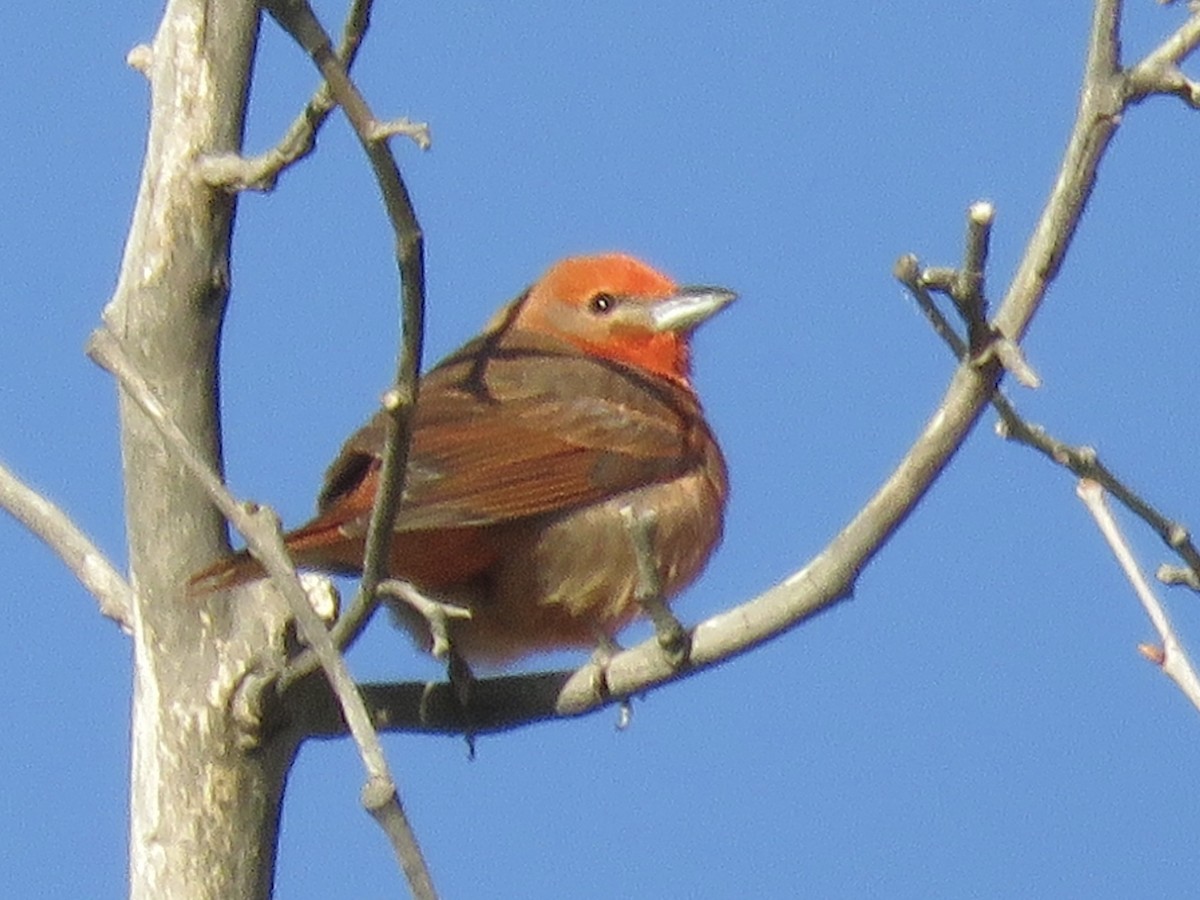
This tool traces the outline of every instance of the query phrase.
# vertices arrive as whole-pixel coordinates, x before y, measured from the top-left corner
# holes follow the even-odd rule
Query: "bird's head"
[[[723,288],[704,286],[678,287],[671,279],[631,256],[618,254],[570,257],[555,264],[532,286],[513,323],[515,327],[550,335],[575,345],[584,352],[605,358],[687,385],[690,372],[689,338],[696,327],[730,303],[737,295]]]

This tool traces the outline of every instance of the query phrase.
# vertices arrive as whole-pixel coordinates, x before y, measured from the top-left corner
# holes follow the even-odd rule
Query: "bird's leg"
[[[447,675],[451,686],[461,706],[466,709],[469,704],[476,679],[467,661],[451,647],[447,655]]]
[[[469,709],[476,679],[468,663],[452,646],[447,653],[447,675],[452,690],[462,710],[466,713]],[[464,729],[463,736],[467,745],[469,760],[474,761],[476,752],[476,734],[467,717],[468,723]]]
[[[446,660],[447,676],[453,693],[463,711],[468,709],[475,679],[468,663],[454,648],[450,632],[452,620],[471,619],[471,610],[465,607],[436,600],[424,594],[412,583],[399,579],[385,579],[376,589],[379,596],[403,604],[395,610],[403,620],[415,617],[426,623],[430,636],[430,652],[436,658]],[[423,721],[427,719],[426,707],[434,687],[431,683],[422,694],[420,715]],[[475,759],[475,734],[469,730],[464,733],[468,748],[469,758]]]
[[[623,649],[612,635],[597,628],[595,633],[596,643],[589,661],[593,668],[591,676],[591,684],[593,692],[598,696],[606,699],[610,697],[610,692],[607,676],[608,666],[613,657],[620,653]]]
[[[468,608],[436,600],[424,594],[410,582],[398,579],[384,579],[375,590],[379,596],[401,603],[428,626],[430,637],[430,652],[437,659],[445,658],[453,652],[450,631],[451,620],[471,619],[471,612]]]
[[[597,645],[593,651],[591,659],[600,669],[605,669],[613,657],[622,652],[623,648],[612,635],[597,629],[596,636]]]
[[[629,529],[637,563],[638,577],[635,599],[653,623],[658,641],[673,668],[679,668],[686,664],[690,655],[691,635],[668,608],[662,596],[661,578],[654,560],[653,545],[654,532],[657,524],[657,516],[653,510],[634,510],[632,506],[626,506],[621,510]]]

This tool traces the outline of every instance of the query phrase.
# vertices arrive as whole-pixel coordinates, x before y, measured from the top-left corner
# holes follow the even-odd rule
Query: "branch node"
[[[1166,660],[1166,656],[1161,646],[1145,643],[1138,643],[1137,648],[1142,656],[1160,668],[1162,668]]]
[[[994,356],[1002,365],[1020,384],[1031,389],[1038,389],[1041,385],[1041,379],[1026,360],[1020,347],[1010,339],[1002,336],[997,336],[990,344],[980,360],[981,364]]]
[[[893,267],[893,276],[902,284],[911,288],[919,284],[920,268],[919,260],[914,254],[908,253],[900,256],[896,261]]]
[[[432,142],[431,133],[428,123],[416,122],[402,117],[386,121],[375,120],[371,122],[367,132],[367,138],[371,141],[384,141],[394,136],[403,136],[412,140],[421,151],[429,150]]]
[[[995,216],[995,206],[989,201],[975,201],[968,209],[968,214],[971,221],[974,225],[983,228],[988,227],[993,223]]]
[[[376,775],[369,778],[362,788],[361,799],[363,807],[374,815],[398,799],[395,785],[389,777]]]
[[[243,676],[232,694],[230,705],[230,716],[236,730],[235,741],[240,750],[248,752],[258,749],[264,742],[265,723],[277,680],[279,661],[274,661],[271,665],[254,667]]]
[[[149,79],[153,61],[153,50],[149,45],[143,43],[133,46],[128,52],[126,58],[126,64]]]
[[[1184,585],[1200,593],[1200,573],[1188,566],[1177,566],[1162,564],[1156,571],[1156,578],[1165,585]]]
[[[340,604],[340,594],[330,578],[324,575],[314,572],[303,572],[299,574],[300,583],[303,587],[313,609],[322,620],[327,624],[334,622],[339,614]]]
[[[1186,545],[1190,542],[1190,535],[1188,529],[1184,526],[1178,523],[1171,523],[1167,536],[1167,542],[1172,549],[1178,550]]]
[[[394,386],[384,393],[381,398],[381,405],[383,409],[390,413],[394,412],[402,407],[405,402],[398,388]]]
[[[941,293],[951,294],[958,279],[957,270],[949,267],[928,267],[922,270],[919,280],[922,286]]]
[[[271,192],[276,187],[279,176],[289,163],[277,148],[254,157],[245,157],[233,152],[200,154],[194,162],[199,177],[212,188],[231,192],[246,191]]]

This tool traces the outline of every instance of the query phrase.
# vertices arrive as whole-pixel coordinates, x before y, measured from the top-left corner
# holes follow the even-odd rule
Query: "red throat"
[[[675,333],[665,332],[651,335],[618,336],[604,343],[580,343],[581,348],[592,355],[614,361],[670,380],[679,385],[690,389],[690,350],[686,339]]]

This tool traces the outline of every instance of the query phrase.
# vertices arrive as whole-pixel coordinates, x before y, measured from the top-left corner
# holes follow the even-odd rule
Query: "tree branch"
[[[1146,657],[1157,664],[1176,684],[1196,708],[1200,711],[1200,681],[1190,660],[1178,639],[1170,620],[1141,571],[1129,546],[1105,502],[1103,489],[1097,482],[1082,478],[1077,487],[1078,495],[1088,509],[1133,588],[1162,641],[1162,648],[1155,648],[1144,645],[1139,648]]]
[[[235,153],[207,154],[198,158],[197,165],[200,174],[210,186],[231,191],[253,190],[266,192],[274,189],[280,175],[288,168],[306,158],[315,150],[317,134],[337,104],[327,84],[323,81],[275,147],[257,156],[245,157]],[[336,53],[347,72],[352,67],[369,25],[373,0],[354,0],[348,12]],[[430,142],[428,125],[405,122],[394,133],[409,135],[421,149],[428,149]]]
[[[1200,555],[1184,526],[1167,518],[1114,475],[1099,459],[1094,448],[1071,446],[1048,434],[1041,426],[1033,425],[1023,418],[1001,390],[997,390],[990,401],[1001,417],[995,429],[1001,437],[1015,441],[1036,450],[1054,462],[1070,470],[1082,480],[1097,484],[1117,498],[1125,507],[1148,524],[1160,537],[1164,543],[1187,563],[1187,568],[1160,567],[1159,578],[1166,583],[1184,583],[1200,591]],[[967,345],[937,308],[926,287],[927,280],[914,256],[901,257],[895,268],[896,277],[909,289],[938,335],[942,337],[957,358],[962,359],[968,355]]]
[[[1157,48],[1126,73],[1127,90],[1129,101],[1134,104],[1152,95],[1175,95],[1193,108],[1200,108],[1200,85],[1186,77],[1179,67],[1179,63],[1194,51],[1200,43],[1200,10],[1196,10],[1184,24]]]
[[[227,597],[182,598],[186,576],[228,549],[226,524],[199,483],[170,451],[154,424],[123,388],[118,387],[128,566],[134,590],[129,871],[131,898],[267,897],[275,867],[280,801],[298,740],[287,734],[253,754],[239,752],[240,735],[228,704],[265,645],[283,636],[283,603],[230,604]],[[214,469],[221,468],[217,413],[217,343],[227,301],[236,196],[214,190],[196,176],[195,158],[208,152],[236,152],[241,148],[251,69],[261,16],[256,0],[167,0],[152,42],[130,55],[149,82],[149,125],[137,195],[114,292],[102,315],[107,328],[119,336],[155,395]]]
[[[322,626],[319,643],[309,642],[323,668],[346,668],[336,648],[347,646],[362,630],[377,605],[376,588],[387,573],[390,541],[403,490],[410,442],[412,412],[417,401],[423,339],[425,291],[423,237],[410,196],[388,144],[389,137],[405,128],[378,121],[349,77],[329,38],[306,0],[263,0],[263,6],[312,58],[336,102],[343,108],[371,162],[396,239],[396,253],[402,289],[401,313],[403,338],[398,356],[396,381],[383,400],[389,426],[383,452],[379,482],[366,537],[363,572],[358,595],[334,627],[331,638]],[[436,897],[432,879],[378,744],[377,737],[355,692],[355,706],[342,708],[361,748],[371,777],[363,793],[364,804],[388,836],[415,897]],[[281,689],[315,667],[304,655],[280,680]]]
[[[132,589],[103,553],[74,523],[62,510],[22,482],[10,471],[0,463],[0,507],[6,510],[56,553],[81,583],[97,600],[101,614],[112,620],[128,633],[132,626]]]
[[[1196,577],[1200,577],[1200,556],[1185,527],[1165,516],[1111,472],[1101,461],[1094,448],[1072,446],[1047,434],[1044,428],[1031,424],[1022,418],[1002,394],[996,394],[995,405],[1002,418],[996,428],[1001,437],[1016,441],[1038,451],[1054,462],[1068,469],[1081,479],[1097,483],[1102,488],[1113,495],[1122,505],[1152,528],[1169,548],[1180,556]]]
[[[341,655],[299,581],[281,536],[277,517],[268,508],[239,505],[210,466],[177,425],[124,352],[116,336],[103,327],[93,333],[88,345],[88,356],[117,377],[128,394],[154,424],[187,470],[202,484],[219,510],[243,535],[252,554],[259,560],[282,592],[306,642],[319,659],[368,772],[368,780],[362,795],[365,804],[392,840],[419,897],[433,897],[432,885],[414,836],[400,806],[399,798],[377,735],[355,683]]]
[[[417,400],[424,331],[425,282],[423,249],[424,239],[411,199],[387,141],[393,130],[376,118],[332,50],[330,39],[305,0],[264,0],[264,7],[312,58],[334,97],[346,113],[372,165],[396,239],[396,253],[402,289],[401,312],[402,341],[398,357],[395,384],[383,397],[383,408],[390,414],[388,435],[383,450],[380,481],[367,533],[362,578],[357,596],[332,629],[336,644],[344,648],[358,636],[377,606],[376,587],[387,574],[388,548],[404,485],[410,439],[412,411]],[[281,677],[281,687],[286,688],[315,669],[315,660],[307,653],[296,660]]]
[[[1159,578],[1167,583],[1183,583],[1200,590],[1200,555],[1186,528],[1166,517],[1115,476],[1098,458],[1094,448],[1070,446],[1023,419],[999,389],[991,399],[1001,418],[996,430],[1001,436],[1029,446],[1080,477],[1079,492],[1116,555],[1163,640],[1162,649],[1141,647],[1143,654],[1161,666],[1200,709],[1200,683],[1165,614],[1146,583],[1103,499],[1105,489],[1158,534],[1165,544],[1185,561],[1186,568],[1160,566]],[[1125,74],[1121,87],[1122,109],[1152,93],[1175,93],[1178,85],[1163,73],[1200,45],[1200,11],[1163,44]],[[907,286],[936,331],[960,360],[969,350],[929,297],[928,285],[948,291],[956,282],[934,270],[921,271],[915,256],[902,257],[896,264],[895,276]],[[1118,68],[1116,19],[1120,3],[1098,2],[1080,120],[1088,107],[1088,86],[1100,94],[1099,86],[1107,84]],[[1054,195],[1068,197],[1076,192],[1060,178]],[[1078,146],[1073,136],[1071,148]]]

